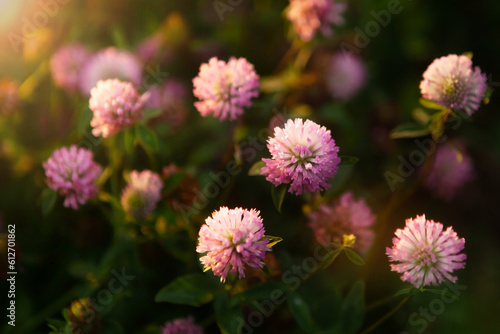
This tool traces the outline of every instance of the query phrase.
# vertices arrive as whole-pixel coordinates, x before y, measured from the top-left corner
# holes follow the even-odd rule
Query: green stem
[[[444,132],[445,126],[445,124],[448,118],[451,114],[451,110],[449,109],[443,109],[443,111],[438,114],[437,117],[438,117],[436,121],[435,120],[434,128],[432,132],[432,137],[435,143],[436,142],[437,142]]]
[[[159,166],[158,160],[157,159],[154,153],[148,148],[144,147],[144,149],[147,155],[151,165],[151,169],[154,170],[158,170]]]
[[[241,117],[238,122],[239,123],[232,124],[229,131],[230,135],[229,137],[233,139],[232,140],[228,148],[224,154],[225,159],[222,164],[219,168],[223,171],[227,171],[230,162],[241,168],[241,164],[235,156],[235,145],[237,144],[235,136],[236,129],[243,126],[243,120]],[[239,174],[230,173],[229,177],[229,181],[227,185],[223,187],[221,196],[216,200],[217,207],[226,203],[229,198],[235,182],[235,176]]]
[[[111,190],[112,196],[119,197],[119,178],[120,174],[119,172],[121,164],[121,158],[119,152],[117,136],[112,136],[109,140],[109,153],[112,171],[111,178],[110,183],[111,181]]]
[[[295,39],[294,39],[290,47],[284,55],[278,64],[274,71],[274,73],[279,73],[288,64],[289,60],[293,58],[298,51],[300,50],[304,43],[298,38],[297,38]]]
[[[410,300],[412,296],[408,295],[406,297],[397,304],[395,308],[388,312],[375,322],[367,328],[360,333],[361,334],[366,334],[371,332],[386,320],[392,316],[394,314],[405,304]]]
[[[49,61],[43,61],[37,68],[20,86],[18,90],[18,95],[24,100],[29,100],[33,92],[46,75],[50,72],[49,65]]]
[[[365,307],[368,309],[368,310],[377,308],[388,303],[389,302],[398,297],[398,295],[391,295],[393,296],[386,297],[373,302],[370,304]]]
[[[293,65],[295,69],[300,70],[298,71],[303,71],[312,54],[312,50],[308,47],[302,47],[298,52]]]

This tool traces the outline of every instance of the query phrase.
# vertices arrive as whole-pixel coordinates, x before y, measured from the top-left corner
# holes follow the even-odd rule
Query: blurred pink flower
[[[91,55],[90,51],[84,46],[80,44],[73,44],[71,45],[66,45],[59,48],[50,60],[50,68],[55,85],[71,93],[75,92],[79,89],[82,68],[87,62]]]
[[[117,79],[110,79],[96,83],[96,87],[92,88],[89,102],[89,106],[94,114],[90,124],[93,128],[92,133],[95,136],[99,136],[108,137],[115,134],[123,129],[132,125],[139,121],[143,116],[143,104],[147,98],[147,94],[141,96],[131,83],[121,81]]]
[[[326,84],[331,95],[335,98],[346,101],[352,99],[360,90],[364,85],[366,81],[366,69],[364,64],[360,58],[353,53],[338,53],[333,55],[329,64],[326,75]]]
[[[305,42],[312,40],[318,30],[325,36],[330,36],[332,33],[331,24],[340,25],[344,22],[343,14],[347,7],[347,3],[339,3],[335,0],[290,0],[290,4],[286,11],[287,19],[291,21],[295,31]]]
[[[283,128],[275,127],[273,138],[269,138],[267,146],[272,156],[272,159],[262,159],[266,165],[261,170],[261,175],[265,175],[267,180],[277,186],[281,184],[290,184],[289,192],[299,195],[304,191],[318,192],[329,188],[328,179],[336,174],[340,160],[338,153],[339,149],[332,138],[329,130],[309,120],[304,121],[298,118],[293,120],[289,119]]]
[[[452,144],[447,144],[439,145],[430,171],[425,181],[425,187],[430,190],[434,194],[446,200],[451,200],[464,184],[471,180],[474,175],[474,170],[472,160],[465,150],[464,145],[459,142],[455,142]]]
[[[423,97],[439,104],[452,110],[464,110],[468,115],[472,115],[478,108],[485,94],[487,86],[487,79],[485,74],[480,71],[479,67],[472,68],[472,62],[467,56],[451,54],[434,60],[423,74],[423,79],[420,84],[420,89]]]
[[[218,211],[214,211],[211,217],[206,218],[205,223],[200,229],[199,234],[198,245],[196,249],[197,253],[207,253],[199,259],[206,270],[211,269],[215,275],[220,276],[221,282],[224,282],[229,272],[233,274],[238,273],[239,278],[245,277],[245,265],[255,268],[262,268],[264,264],[263,260],[266,252],[272,250],[267,245],[268,239],[264,237],[265,230],[258,211],[254,209],[249,210],[240,208],[230,209],[226,207],[221,207]]]
[[[83,204],[96,195],[98,189],[95,183],[102,170],[101,166],[93,161],[93,153],[85,148],[78,148],[75,144],[67,148],[66,146],[54,151],[50,158],[43,163],[47,183],[50,188],[58,192],[65,197],[64,206],[78,209],[79,204]]]
[[[187,87],[182,83],[177,80],[169,77],[162,85],[152,87],[149,91],[149,96],[145,104],[145,109],[159,109],[162,111],[162,115],[166,123],[179,128],[186,120],[188,112],[185,106],[185,101],[187,97],[188,93]]]
[[[202,328],[194,323],[193,317],[189,317],[187,318],[179,318],[166,323],[164,325],[161,330],[162,330],[161,334],[203,334]]]
[[[81,72],[80,83],[80,89],[83,94],[88,96],[92,88],[96,86],[97,82],[101,80],[112,79],[117,79],[130,82],[137,87],[141,85],[143,77],[142,74],[142,66],[139,60],[131,53],[127,51],[117,49],[113,47],[109,47],[98,52],[88,59]]]
[[[132,217],[136,219],[142,219],[146,217],[155,209],[157,204],[161,197],[161,191],[163,184],[159,175],[149,170],[145,170],[141,172],[135,170],[130,173],[130,181],[123,191],[121,199],[121,203],[125,211]]]
[[[396,264],[391,264],[391,270],[403,274],[401,277],[402,281],[408,281],[417,288],[424,286],[434,285],[438,285],[446,279],[455,283],[458,278],[450,274],[454,271],[465,267],[466,254],[460,253],[463,249],[465,244],[465,238],[458,238],[452,227],[448,227],[443,233],[443,224],[426,219],[424,214],[413,219],[407,219],[405,228],[396,230],[392,248],[386,248],[386,252],[391,262],[399,262]]]
[[[221,121],[228,118],[234,120],[243,113],[243,107],[247,107],[251,106],[251,99],[258,96],[259,92],[259,77],[254,70],[254,66],[248,62],[245,58],[237,58],[231,57],[227,63],[214,57],[207,63],[201,64],[198,76],[193,79],[194,88],[193,93],[200,101],[193,103],[203,117],[212,114]]]
[[[269,128],[270,130],[274,130],[276,127],[280,127],[280,128],[284,126],[287,120],[287,117],[285,113],[277,113],[270,119],[269,124]]]
[[[320,244],[324,246],[329,246],[333,242],[343,242],[343,235],[348,235],[352,234],[356,237],[355,248],[364,253],[373,244],[374,234],[372,227],[376,219],[376,217],[363,199],[355,200],[352,192],[347,192],[331,203],[322,203],[317,210],[308,213],[309,225],[313,230],[315,237]]]
[[[143,63],[147,63],[154,59],[155,56],[162,43],[161,38],[161,34],[155,33],[142,41],[137,47],[135,52],[139,59],[141,59]]]

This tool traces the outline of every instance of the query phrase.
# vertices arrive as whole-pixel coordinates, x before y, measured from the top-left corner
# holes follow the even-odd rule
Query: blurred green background
[[[0,119],[0,206],[1,232],[6,234],[7,224],[16,224],[16,250],[18,274],[16,280],[16,328],[5,327],[4,333],[48,333],[47,318],[62,318],[60,312],[92,283],[92,267],[101,261],[112,237],[112,227],[99,207],[88,204],[78,211],[63,208],[60,200],[48,215],[41,215],[40,196],[44,183],[42,163],[55,148],[88,140],[89,127],[77,127],[81,111],[74,108],[87,102],[81,97],[71,97],[53,85],[46,61],[61,45],[78,41],[95,50],[112,45],[131,50],[154,32],[162,31],[165,38],[165,57],[158,62],[161,70],[185,83],[190,90],[201,63],[213,56],[226,60],[231,56],[248,58],[262,78],[273,75],[290,45],[289,26],[283,12],[289,1],[281,0],[232,1],[237,4],[219,18],[213,1],[170,0],[118,1],[78,0],[62,1],[0,1],[0,78],[9,78],[22,83],[21,103],[14,114]],[[451,202],[444,202],[422,188],[405,198],[377,225],[379,238],[366,265],[360,271],[342,260],[302,290],[312,304],[324,305],[324,291],[315,288],[336,284],[334,294],[345,295],[345,283],[357,277],[365,278],[367,303],[390,295],[404,286],[396,273],[390,272],[384,247],[390,246],[394,229],[404,227],[404,219],[422,214],[453,228],[466,242],[467,266],[458,273],[458,284],[464,287],[459,300],[446,305],[445,310],[430,321],[411,322],[408,318],[421,307],[429,307],[437,295],[420,294],[373,333],[497,333],[500,329],[496,316],[499,312],[500,250],[500,195],[500,120],[498,92],[500,85],[500,1],[415,1],[401,0],[402,9],[359,53],[368,66],[369,82],[357,97],[346,103],[335,102],[325,92],[321,83],[297,89],[279,98],[263,93],[244,117],[244,131],[253,136],[267,126],[275,111],[292,111],[299,105],[309,105],[307,116],[330,129],[343,154],[360,157],[359,163],[343,171],[343,176],[325,196],[333,197],[348,189],[365,198],[377,215],[387,209],[392,194],[384,178],[384,171],[396,171],[400,154],[406,157],[416,147],[412,140],[390,140],[389,131],[397,125],[411,119],[411,111],[417,106],[421,76],[433,59],[453,53],[474,52],[473,63],[487,73],[493,93],[490,103],[475,113],[473,120],[450,132],[449,136],[463,138],[474,161],[476,176]],[[130,287],[117,297],[103,314],[120,324],[125,333],[155,332],[165,321],[191,314],[205,323],[207,332],[218,332],[210,318],[211,305],[198,308],[154,302],[154,296],[161,287],[179,275],[200,270],[196,263],[183,261],[179,253],[190,259],[196,258],[194,231],[172,228],[175,233],[156,237],[140,236],[133,252],[120,257],[114,268],[129,267],[136,277]],[[252,163],[243,162],[244,173],[235,176],[234,183],[193,218],[196,228],[212,210],[222,205],[260,208],[268,234],[281,236],[285,240],[274,249],[278,258],[300,260],[311,254],[314,244],[302,211],[303,200],[287,195],[281,215],[272,206],[268,182],[261,177],[247,177],[246,172]],[[209,172],[221,170],[231,156],[231,124],[210,118],[203,119],[193,106],[191,94],[186,103],[189,114],[186,124],[178,129],[156,123],[152,125],[160,140],[158,167],[174,163],[193,173],[201,185],[209,183]],[[353,43],[357,27],[363,31],[368,23],[374,20],[372,12],[387,9],[387,0],[348,1],[345,25],[336,29],[333,38],[319,38],[307,70],[315,71],[314,57],[336,51],[340,42]],[[258,333],[302,333],[292,319],[279,312],[254,331]],[[390,305],[370,309],[365,318],[364,328],[390,309]],[[93,139],[95,158],[104,166],[108,160],[105,148],[98,139]],[[139,150],[130,162],[129,168],[152,168],[144,162],[145,153]],[[27,25],[42,11],[49,14],[32,35]],[[2,292],[6,292],[6,247],[2,244]],[[29,31],[23,47],[16,38]],[[268,157],[266,150],[261,150],[258,157]],[[318,314],[329,313],[323,308]]]

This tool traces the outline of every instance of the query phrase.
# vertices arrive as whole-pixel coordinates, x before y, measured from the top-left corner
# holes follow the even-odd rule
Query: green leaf
[[[240,300],[246,300],[252,302],[255,300],[280,300],[285,297],[285,292],[287,289],[282,283],[278,282],[269,281],[267,282],[261,283],[251,287],[244,291],[236,295]]]
[[[441,110],[445,108],[445,107],[433,101],[422,98],[420,98],[419,101],[421,105],[429,109],[436,110]]]
[[[364,265],[365,263],[363,259],[355,252],[352,250],[348,248],[344,248],[345,253],[348,259],[352,262],[357,265]]]
[[[216,284],[203,275],[199,274],[192,274],[183,276],[176,279],[161,289],[155,297],[155,302],[167,302],[195,306],[199,306],[212,301],[215,296],[219,291],[221,286]]]
[[[297,323],[303,330],[307,332],[311,332],[314,328],[314,326],[310,311],[309,306],[299,293],[292,291],[287,291],[287,297],[288,306],[290,311],[294,317]]]
[[[53,190],[52,189],[47,187],[42,191],[41,198],[41,205],[42,213],[43,215],[47,215],[53,208],[55,204],[57,197],[57,193]]]
[[[390,136],[392,139],[403,138],[413,138],[417,137],[424,136],[431,133],[431,130],[428,128],[419,124],[413,123],[405,123],[398,126],[391,132]]]
[[[77,124],[77,129],[79,133],[81,133],[85,131],[89,126],[91,120],[93,116],[93,112],[90,109],[87,102],[87,105],[86,103],[82,109],[81,109]]]
[[[248,173],[249,176],[260,176],[261,174],[261,168],[265,166],[265,163],[262,161],[258,161],[252,165],[249,170]]]
[[[415,108],[412,113],[412,116],[419,124],[424,125],[428,124],[431,119],[431,116],[424,110],[420,108]]]
[[[148,119],[156,117],[162,114],[162,110],[160,109],[149,109],[145,111],[144,115],[141,120],[142,123],[146,123],[144,122],[148,120]]]
[[[288,189],[288,185],[284,184],[280,184],[282,185],[272,187],[271,194],[274,206],[275,206],[279,213],[280,211],[281,213],[281,209],[284,199],[284,198]]]
[[[331,265],[335,259],[336,259],[343,249],[341,246],[340,248],[338,248],[329,253],[327,257],[321,264],[321,268],[324,269],[325,269]]]
[[[130,154],[133,152],[135,144],[135,131],[134,127],[127,128],[124,134],[124,146],[127,153]]]
[[[431,115],[430,116],[430,123],[437,124],[441,123],[441,122],[446,115],[452,111],[446,108],[442,108],[444,109]]]
[[[271,247],[284,240],[280,237],[265,235],[263,237],[268,239],[268,243],[267,246],[270,247]]]
[[[69,322],[67,323],[66,324],[64,328],[64,334],[73,334],[75,329],[77,329]]]
[[[352,165],[356,164],[359,160],[359,158],[351,156],[347,156],[344,155],[340,156],[341,161],[339,165]]]
[[[215,315],[216,315],[217,323],[222,334],[228,334],[241,333],[242,326],[247,326],[245,319],[239,305],[235,303],[236,299],[231,297],[226,292],[217,296],[214,303]]]
[[[66,325],[66,322],[59,319],[53,319],[51,318],[46,320],[48,321],[47,325],[48,327],[54,331],[49,332],[49,334],[57,334],[61,333]]]
[[[68,311],[69,312],[67,308],[66,308],[62,310],[62,313],[61,311],[63,318],[67,321],[65,322],[69,322],[69,315]]]
[[[462,53],[463,56],[465,56],[471,60],[472,60],[473,56],[473,52],[469,51]]]
[[[364,284],[362,280],[358,280],[353,286],[344,300],[342,304],[341,310],[340,321],[336,327],[335,327],[339,333],[350,334],[357,333],[362,326],[365,312],[364,289]]]
[[[156,136],[154,132],[144,125],[140,123],[136,125],[136,132],[142,144],[147,148],[155,152],[156,151],[158,150],[158,142]]]

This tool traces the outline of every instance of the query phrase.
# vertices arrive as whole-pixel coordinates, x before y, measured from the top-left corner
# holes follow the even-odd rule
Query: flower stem
[[[386,320],[392,316],[394,314],[405,304],[410,300],[412,296],[411,295],[407,295],[404,299],[401,300],[399,304],[397,304],[395,308],[388,312],[375,322],[367,328],[360,333],[361,334],[366,334],[371,332]]]
[[[390,302],[399,296],[395,295],[391,295],[391,296],[383,298],[379,300],[377,300],[366,306],[367,309],[369,310],[377,308]]]
[[[292,58],[296,55],[303,45],[304,44],[301,40],[297,38],[298,39],[294,39],[290,47],[279,62],[277,66],[274,71],[274,73],[279,73],[282,69],[286,67],[286,66]]]
[[[119,148],[116,136],[112,136],[114,137],[109,138],[109,153],[112,171],[110,180],[111,184],[111,191],[112,195],[118,198],[119,196],[119,178],[121,174],[119,172],[121,165],[120,149]]]

